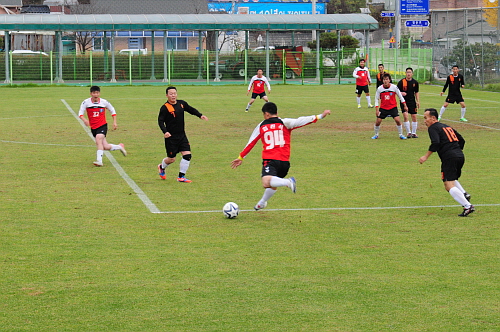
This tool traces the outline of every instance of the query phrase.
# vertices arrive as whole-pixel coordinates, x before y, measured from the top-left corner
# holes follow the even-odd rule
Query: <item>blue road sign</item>
[[[381,12],[381,17],[395,17],[395,12],[391,11],[393,12],[389,11],[385,11]]]
[[[429,21],[427,20],[409,20],[405,21],[405,26],[408,27],[428,27],[429,25]]]
[[[429,0],[401,0],[400,14],[403,15],[425,15],[429,14]]]

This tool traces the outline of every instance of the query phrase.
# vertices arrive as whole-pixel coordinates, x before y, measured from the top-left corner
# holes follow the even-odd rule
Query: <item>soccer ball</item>
[[[229,219],[233,219],[237,217],[239,213],[239,208],[237,204],[233,202],[229,202],[225,204],[223,208],[223,213],[225,217]]]

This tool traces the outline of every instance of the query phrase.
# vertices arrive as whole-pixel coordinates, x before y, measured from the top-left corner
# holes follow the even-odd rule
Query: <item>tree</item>
[[[321,33],[320,38],[320,48],[327,50],[337,50],[337,32],[328,32],[326,33]],[[340,46],[347,48],[356,48],[359,46],[359,42],[357,39],[350,36],[340,36]],[[308,47],[312,49],[316,49],[316,41],[308,42]]]
[[[327,6],[327,13],[332,14],[338,14],[359,13],[361,8],[366,6],[366,0],[330,0]]]
[[[485,6],[484,12],[484,16],[489,25],[493,27],[497,27],[498,23],[498,11],[499,1],[497,0],[492,1],[488,0],[483,0],[484,8]],[[493,8],[490,7],[495,7]],[[486,8],[491,8],[489,9]]]
[[[81,1],[76,4],[69,4],[74,3],[73,1],[65,0],[65,5],[68,5],[72,14],[95,14],[106,13],[108,8],[103,5],[99,3],[87,4]],[[79,51],[84,54],[87,51],[92,50],[92,42],[94,38],[98,33],[97,31],[76,31],[72,33],[75,42],[78,46]]]
[[[491,72],[491,69],[495,68],[499,59],[498,53],[500,52],[500,46],[489,43],[477,43],[469,45],[460,40],[454,48],[449,56],[443,58],[441,62],[444,64],[457,65],[463,70],[463,76],[472,76],[477,75],[479,68],[485,72]],[[479,67],[484,63],[484,69]],[[465,58],[463,57],[465,52]]]

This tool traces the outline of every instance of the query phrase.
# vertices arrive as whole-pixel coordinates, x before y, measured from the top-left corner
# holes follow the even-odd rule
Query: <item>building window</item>
[[[187,50],[188,48],[188,39],[183,37],[167,37],[167,49],[170,50]]]

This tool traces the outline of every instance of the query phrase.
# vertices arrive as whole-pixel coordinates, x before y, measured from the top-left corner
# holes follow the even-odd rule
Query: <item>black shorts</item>
[[[256,99],[258,95],[259,97],[260,95],[260,99],[261,99],[267,95],[265,94],[267,93],[263,92],[259,94],[258,94],[254,92],[252,92],[251,100],[252,99]]]
[[[104,125],[95,129],[91,129],[91,131],[94,137],[96,137],[97,134],[103,134],[105,137],[107,134],[108,128],[107,124]]]
[[[395,108],[388,110],[380,108],[379,110],[380,112],[377,118],[384,119],[387,117],[392,117],[394,118],[399,116],[398,110],[397,107],[393,107]]]
[[[454,158],[442,160],[441,167],[442,182],[449,181],[454,181],[459,179],[461,175],[461,171],[465,161],[465,157],[457,157],[459,158]]]
[[[464,100],[461,94],[457,95],[448,95],[447,99],[446,97],[446,102],[451,104],[455,103],[459,104],[460,102],[464,102]]]
[[[286,177],[288,173],[290,166],[290,162],[288,161],[284,161],[268,159],[264,159],[262,163],[263,167],[262,168],[262,176],[276,176],[282,178]]]
[[[406,105],[408,108],[408,113],[411,114],[417,114],[418,109],[417,111],[416,103],[408,103],[407,101]],[[404,113],[406,112],[402,103],[400,103],[401,112]]]
[[[172,136],[164,139],[165,141],[165,146],[167,155],[169,158],[173,158],[177,155],[176,154],[182,151],[190,151],[190,145],[186,135],[183,136],[179,138],[177,138]]]
[[[360,95],[362,92],[369,93],[369,87],[368,85],[364,86],[362,86],[356,85],[356,94]]]

